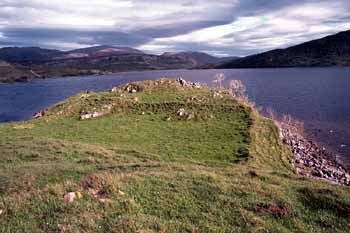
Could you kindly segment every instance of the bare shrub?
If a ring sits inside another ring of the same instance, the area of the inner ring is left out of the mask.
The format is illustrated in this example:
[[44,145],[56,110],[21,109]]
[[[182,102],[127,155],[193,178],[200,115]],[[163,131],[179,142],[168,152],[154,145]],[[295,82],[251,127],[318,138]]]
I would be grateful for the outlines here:
[[240,100],[240,102],[241,102],[251,107],[253,110],[258,112],[256,105],[253,101],[251,101],[246,93],[246,88],[242,81],[240,80],[231,80],[228,85],[229,85],[227,89],[228,89],[231,95]]
[[215,76],[215,78],[213,82],[214,83],[216,83],[221,90],[223,88],[223,84],[222,83],[226,78],[225,74],[223,73],[217,73]]
[[261,114],[268,118],[273,120],[280,128],[289,130],[290,132],[304,136],[305,130],[304,126],[304,122],[293,117],[289,114],[279,114],[270,107],[268,107],[262,110]]
[[231,80],[229,84],[229,89],[232,95],[236,97],[242,97],[246,96],[246,88],[244,84],[243,84],[241,80]]

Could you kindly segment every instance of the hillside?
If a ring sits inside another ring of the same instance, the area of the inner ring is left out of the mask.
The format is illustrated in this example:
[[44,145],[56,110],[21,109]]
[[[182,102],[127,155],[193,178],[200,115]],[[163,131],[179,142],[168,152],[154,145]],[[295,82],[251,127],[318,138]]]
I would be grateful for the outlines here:
[[285,49],[278,49],[255,55],[250,56],[229,62],[219,66],[218,68],[255,68],[278,67],[302,67],[325,66],[350,66],[350,30],[320,39],[308,42]]
[[191,52],[186,52],[173,54],[167,53],[159,56],[157,55],[146,54],[139,50],[133,48],[109,46],[97,46],[68,51],[66,52],[55,50],[51,50],[34,47],[25,48],[9,47],[0,49],[0,59],[12,64],[20,66],[28,72],[31,70],[43,77],[77,76],[81,75],[108,74],[116,72],[129,71],[154,70],[179,69],[192,69],[211,64],[217,64],[227,60],[229,58],[217,58],[205,53]]
[[0,232],[188,232],[348,232],[350,212],[350,187],[330,184],[297,175],[291,163],[292,155],[280,139],[278,130],[272,121],[262,118],[248,106],[230,95],[227,90],[214,90],[173,80],[160,80],[127,84],[104,93],[81,93],[47,110],[41,118],[33,121],[0,125]]
[[198,52],[193,52],[189,51],[189,52],[169,53],[165,53],[160,56],[167,57],[177,57],[184,60],[188,60],[189,62],[193,64],[193,67],[199,67],[212,64],[217,64],[229,61],[238,58],[232,57],[223,57],[223,58],[212,56],[206,53]]
[[28,71],[24,69],[20,69],[6,62],[0,61],[0,83],[4,83],[21,82],[30,81],[33,77],[33,75]]
[[53,60],[41,63],[36,63],[26,64],[26,66],[31,68],[37,73],[45,77],[74,76],[96,74],[107,74],[119,72],[130,71],[156,70],[179,69],[187,69],[194,68],[193,63],[177,57],[164,57],[155,55],[141,54],[126,54],[86,57],[85,56],[79,57]]
[[32,61],[34,62],[43,61],[49,60],[56,56],[57,56],[62,53],[61,51],[48,49],[44,49],[37,47],[3,47],[5,48],[0,48],[0,60],[2,60],[11,63],[18,63]]

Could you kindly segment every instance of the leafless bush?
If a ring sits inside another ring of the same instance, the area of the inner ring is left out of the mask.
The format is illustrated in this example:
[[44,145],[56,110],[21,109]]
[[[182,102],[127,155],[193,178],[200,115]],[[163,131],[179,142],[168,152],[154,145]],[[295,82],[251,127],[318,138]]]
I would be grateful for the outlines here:
[[251,107],[253,110],[258,112],[258,110],[255,103],[249,99],[248,95],[246,93],[246,88],[242,81],[240,80],[231,80],[229,83],[228,89],[231,95],[238,99],[243,103]]
[[215,75],[215,79],[214,79],[213,83],[216,83],[221,90],[223,87],[222,83],[226,78],[225,74],[223,73],[218,73]]
[[[255,103],[250,100],[249,99],[246,93],[246,88],[241,80],[231,80],[228,85],[228,89],[232,96],[236,97],[238,99],[243,103],[251,107],[256,112],[261,114],[266,117],[271,119],[281,128],[286,129],[293,133],[300,134],[298,135],[304,136],[304,122],[293,117],[289,114],[279,114],[270,107],[266,108],[261,107],[257,107]],[[223,73],[219,73],[215,75],[215,80],[213,81],[219,85],[220,89],[223,88],[222,81],[226,80],[225,79],[225,75]]]
[[269,107],[264,109],[263,108],[263,112],[261,112],[264,116],[270,119],[271,119],[278,124],[280,128],[286,129],[293,133],[300,134],[298,135],[304,136],[305,130],[304,126],[304,122],[293,117],[289,114],[279,114],[271,108]]
[[245,97],[246,95],[246,88],[244,84],[243,84],[241,80],[231,80],[229,84],[229,89],[232,95],[236,97]]

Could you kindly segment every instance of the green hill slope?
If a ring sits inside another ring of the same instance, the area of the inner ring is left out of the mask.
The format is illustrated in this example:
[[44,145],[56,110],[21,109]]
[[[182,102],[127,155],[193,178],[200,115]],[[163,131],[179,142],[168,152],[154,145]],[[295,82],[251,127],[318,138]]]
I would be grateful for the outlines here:
[[350,30],[339,33],[305,43],[284,49],[278,49],[259,54],[238,59],[219,66],[219,68],[257,68],[280,67],[306,67],[339,66],[350,66]]
[[[42,118],[28,122],[0,125],[0,232],[331,232],[347,232],[350,226],[350,188],[308,179],[295,174],[291,162],[291,153],[280,140],[278,131],[273,122],[261,118],[249,107],[229,95],[226,91],[184,86],[176,81],[162,80],[128,84],[105,93],[81,93],[49,109]],[[64,196],[72,191],[76,198],[72,203],[65,203]]]

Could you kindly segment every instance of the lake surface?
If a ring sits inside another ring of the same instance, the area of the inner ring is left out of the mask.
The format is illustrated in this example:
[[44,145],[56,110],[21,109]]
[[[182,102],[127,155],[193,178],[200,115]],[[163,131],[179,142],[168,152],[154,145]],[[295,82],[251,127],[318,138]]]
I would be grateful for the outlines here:
[[166,77],[182,77],[188,80],[196,81],[213,85],[214,75],[223,72],[226,76],[225,84],[234,79],[239,79],[246,85],[248,97],[259,106],[269,107],[281,114],[289,114],[298,119],[304,121],[306,132],[329,149],[341,155],[341,159],[350,164],[350,68],[287,68],[285,69],[246,69],[224,70],[187,70],[132,72],[101,76],[62,78],[56,78],[44,80],[36,80],[30,83],[0,84],[0,122],[18,121],[30,119],[33,113],[57,103],[76,93],[87,90],[96,91],[104,91],[121,84],[132,81],[155,79]]

